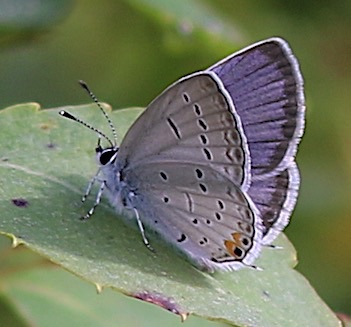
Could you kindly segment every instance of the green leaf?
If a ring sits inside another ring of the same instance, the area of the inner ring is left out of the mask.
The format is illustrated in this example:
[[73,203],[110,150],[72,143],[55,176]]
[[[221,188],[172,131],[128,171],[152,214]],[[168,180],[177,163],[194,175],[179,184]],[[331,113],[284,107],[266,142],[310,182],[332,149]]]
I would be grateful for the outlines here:
[[[32,249],[100,288],[111,287],[125,294],[143,298],[180,314],[189,313],[210,319],[223,321],[236,326],[340,326],[336,317],[322,301],[303,277],[293,269],[296,263],[296,252],[283,234],[275,243],[283,249],[265,248],[256,264],[264,270],[243,269],[236,272],[209,274],[198,271],[177,255],[165,244],[154,237],[148,238],[157,253],[149,252],[143,244],[139,232],[125,225],[105,200],[89,221],[82,222],[78,218],[89,209],[95,200],[94,196],[82,206],[80,199],[88,182],[95,172],[94,153],[97,137],[93,132],[59,116],[58,111],[63,109],[68,111],[108,133],[107,123],[94,105],[41,110],[37,104],[26,104],[5,109],[0,112],[1,150],[0,158],[1,209],[0,231]],[[121,138],[131,124],[140,113],[142,109],[133,108],[111,112],[111,117]]]
[[[180,319],[169,312],[154,306],[124,295],[111,289],[107,289],[98,294],[91,284],[81,280],[72,274],[63,270],[22,246],[12,249],[9,245],[8,239],[0,235],[0,308],[1,326],[12,327],[62,327],[74,327],[78,326],[93,327],[140,326],[144,327],[165,326],[180,326]],[[219,325],[193,316],[192,319],[187,321],[187,327],[213,327]]]
[[[183,36],[180,43],[184,45],[185,40],[184,36],[188,37],[191,41],[196,43],[204,36],[206,42],[215,43],[219,41],[223,41],[228,45],[238,44],[242,43],[245,38],[245,33],[237,26],[233,22],[226,19],[216,11],[215,6],[207,5],[203,1],[193,0],[184,1],[172,0],[126,0],[137,9],[156,20],[167,26],[173,27],[175,32],[168,39],[168,44],[175,43],[176,33]],[[177,45],[172,48],[177,49]]]
[[67,16],[71,9],[73,4],[73,0],[28,0],[24,1],[20,0],[13,0],[9,1],[5,0],[0,0],[0,47],[9,46],[18,43],[27,42],[34,39],[44,32],[45,32]]
[[21,0],[14,0],[8,1],[0,0],[0,30],[12,30],[35,29],[42,29],[51,26],[64,17],[72,7],[72,0],[28,0],[24,2]]

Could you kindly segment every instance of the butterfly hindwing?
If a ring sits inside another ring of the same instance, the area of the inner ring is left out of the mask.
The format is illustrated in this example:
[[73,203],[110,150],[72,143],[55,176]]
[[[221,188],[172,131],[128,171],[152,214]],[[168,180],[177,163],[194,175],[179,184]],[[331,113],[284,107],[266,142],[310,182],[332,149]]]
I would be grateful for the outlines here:
[[212,271],[216,269],[237,269],[245,265],[250,265],[259,253],[263,227],[256,208],[245,193],[231,181],[205,165],[184,164],[175,164],[171,162],[165,163],[147,164],[125,172],[125,180],[130,185],[141,178],[144,182],[136,188],[131,204],[136,207],[143,223],[156,231],[170,243],[177,247],[199,267]]
[[294,163],[289,167],[277,174],[261,179],[254,179],[248,191],[250,197],[257,207],[260,212],[263,225],[263,244],[270,244],[277,236],[288,224],[293,210],[296,204],[298,194],[299,182],[299,173],[296,164]]

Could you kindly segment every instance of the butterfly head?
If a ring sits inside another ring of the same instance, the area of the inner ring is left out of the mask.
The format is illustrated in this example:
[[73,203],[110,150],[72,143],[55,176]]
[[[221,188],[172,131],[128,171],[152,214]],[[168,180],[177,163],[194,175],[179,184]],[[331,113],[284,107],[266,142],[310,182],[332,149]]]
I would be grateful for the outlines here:
[[95,149],[96,153],[97,160],[100,166],[104,166],[109,165],[114,163],[117,157],[118,152],[119,148],[118,146],[103,148],[99,143]]

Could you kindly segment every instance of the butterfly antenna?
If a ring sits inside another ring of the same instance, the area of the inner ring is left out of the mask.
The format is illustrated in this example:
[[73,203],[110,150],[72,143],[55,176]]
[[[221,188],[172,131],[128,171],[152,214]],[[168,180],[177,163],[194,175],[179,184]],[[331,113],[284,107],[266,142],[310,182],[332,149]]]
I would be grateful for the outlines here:
[[94,93],[93,93],[85,82],[81,80],[79,80],[79,85],[80,83],[81,87],[85,89],[89,95],[93,100],[99,108],[103,114],[109,125],[113,135],[114,143],[116,146],[117,142],[117,135],[116,130],[111,120],[103,108],[101,104],[98,100]]
[[99,137],[98,146],[100,143],[100,138],[102,137],[104,138],[110,143],[111,147],[114,147],[115,145],[108,136],[96,128],[92,126],[78,118],[67,112],[68,111],[61,110],[59,113],[60,115],[64,117],[72,120],[81,124],[82,125],[95,132],[99,135]]

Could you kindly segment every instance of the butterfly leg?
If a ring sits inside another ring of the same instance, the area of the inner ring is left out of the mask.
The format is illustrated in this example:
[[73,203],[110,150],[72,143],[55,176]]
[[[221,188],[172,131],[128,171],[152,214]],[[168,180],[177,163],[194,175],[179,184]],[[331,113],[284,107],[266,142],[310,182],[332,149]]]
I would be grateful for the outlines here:
[[100,167],[99,169],[95,175],[90,181],[84,194],[81,200],[84,203],[89,195],[94,184],[98,178],[98,177],[100,173]]
[[[93,214],[96,208],[100,203],[101,199],[106,183],[106,181],[103,181],[100,186],[99,190],[97,194],[95,202],[91,209],[87,212],[87,214],[82,217],[81,216],[81,220],[89,219]],[[94,178],[95,181],[96,179],[97,174]],[[90,183],[91,184],[93,184],[92,180]]]
[[138,227],[142,236],[143,241],[145,245],[150,251],[155,252],[153,248],[151,246],[145,234],[145,232],[144,227],[142,223],[138,212],[136,208],[132,208],[132,211],[133,209],[137,221]]

